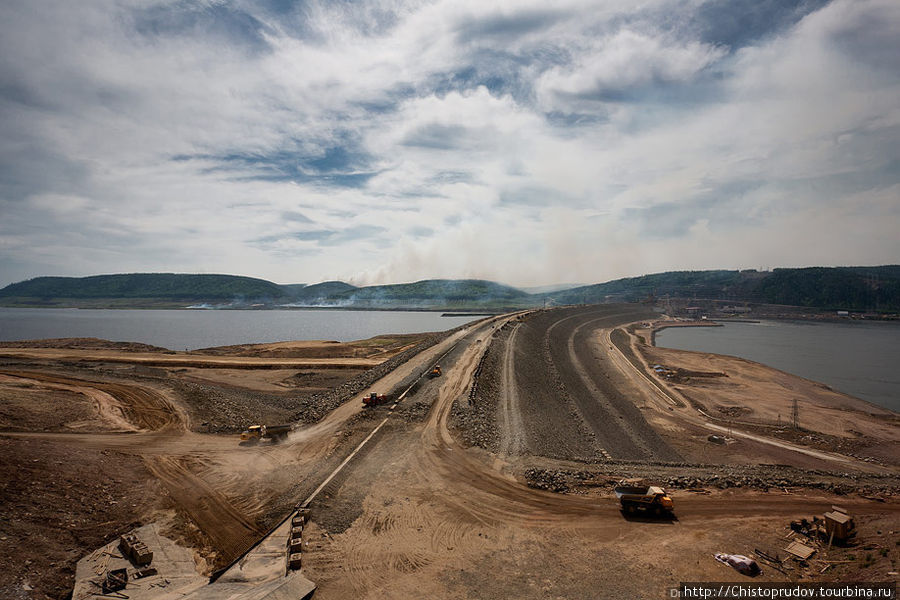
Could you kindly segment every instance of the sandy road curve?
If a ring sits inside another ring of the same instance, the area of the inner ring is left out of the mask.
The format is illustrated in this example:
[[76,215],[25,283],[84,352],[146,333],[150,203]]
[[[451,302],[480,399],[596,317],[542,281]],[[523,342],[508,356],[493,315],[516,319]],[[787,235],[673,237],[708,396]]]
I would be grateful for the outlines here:
[[216,549],[225,556],[235,556],[243,552],[252,545],[261,532],[259,528],[252,522],[225,497],[207,482],[193,473],[186,458],[159,455],[147,458],[145,462],[150,470],[166,488],[173,501],[187,512],[196,525],[211,539]]
[[77,434],[34,434],[29,437],[47,437],[96,446],[111,447],[127,452],[135,452],[141,454],[148,469],[163,485],[172,501],[189,515],[196,525],[208,536],[219,552],[227,556],[239,554],[251,545],[260,532],[256,525],[223,494],[194,472],[196,458],[191,459],[190,454],[209,456],[216,444],[207,444],[203,437],[187,431],[187,417],[184,411],[158,391],[144,386],[86,380],[36,372],[3,370],[0,374],[83,391],[95,398],[110,397],[109,402],[119,409],[128,423],[141,429],[141,433],[126,435],[81,433]]

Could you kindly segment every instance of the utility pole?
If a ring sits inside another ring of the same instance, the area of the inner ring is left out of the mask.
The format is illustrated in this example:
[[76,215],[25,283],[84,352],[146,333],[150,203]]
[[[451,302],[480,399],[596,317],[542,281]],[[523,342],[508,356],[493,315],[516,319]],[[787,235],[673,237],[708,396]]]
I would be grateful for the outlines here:
[[800,429],[799,420],[799,410],[797,398],[793,398],[792,413],[793,429]]

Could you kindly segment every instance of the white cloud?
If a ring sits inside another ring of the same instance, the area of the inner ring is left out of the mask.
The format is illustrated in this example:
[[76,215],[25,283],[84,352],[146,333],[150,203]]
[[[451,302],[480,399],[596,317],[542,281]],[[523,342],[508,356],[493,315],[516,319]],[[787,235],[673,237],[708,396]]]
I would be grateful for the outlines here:
[[[98,1],[83,3],[5,3],[0,16],[0,284],[35,275],[150,270],[234,272],[289,282],[351,277],[365,282],[475,276],[524,285],[606,279],[666,269],[895,262],[897,258],[900,84],[895,65],[900,11],[890,0],[837,1],[735,48],[705,41],[689,24],[698,3],[649,2],[627,9],[619,2],[575,1],[564,3],[403,2],[313,3],[283,14],[249,1],[201,4]],[[816,243],[826,231],[830,244]]]
[[545,110],[564,109],[579,99],[602,101],[606,99],[613,102],[625,95],[639,92],[642,87],[657,84],[676,84],[689,82],[705,69],[726,55],[725,49],[694,41],[667,40],[660,33],[644,33],[623,29],[598,39],[587,38],[587,47],[579,49],[578,57],[573,64],[553,68],[541,75],[536,83],[540,104]]

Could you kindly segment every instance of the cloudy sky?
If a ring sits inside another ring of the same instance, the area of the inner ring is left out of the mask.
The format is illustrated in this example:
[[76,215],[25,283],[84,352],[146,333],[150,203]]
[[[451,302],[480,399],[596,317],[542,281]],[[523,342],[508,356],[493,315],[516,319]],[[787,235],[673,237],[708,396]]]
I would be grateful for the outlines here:
[[40,275],[84,275],[120,272],[216,272],[258,276],[284,284],[339,279],[365,284],[443,277],[488,278],[519,286],[598,281],[665,270],[900,263],[900,3],[895,0],[843,0],[447,1],[135,0],[6,0],[0,4],[0,285]]

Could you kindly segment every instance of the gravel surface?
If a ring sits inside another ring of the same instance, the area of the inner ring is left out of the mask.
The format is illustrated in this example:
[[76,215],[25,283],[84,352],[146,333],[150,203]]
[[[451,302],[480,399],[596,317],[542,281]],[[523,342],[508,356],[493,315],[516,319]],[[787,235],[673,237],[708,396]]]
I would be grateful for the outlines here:
[[530,487],[558,492],[569,492],[587,488],[606,487],[611,491],[617,482],[623,479],[639,478],[669,489],[727,488],[749,488],[761,490],[782,490],[796,487],[821,490],[841,495],[856,493],[875,496],[894,495],[900,493],[900,476],[799,469],[794,467],[775,465],[732,466],[700,465],[681,463],[638,463],[627,461],[617,461],[598,465],[591,465],[581,469],[530,467],[520,473]]
[[556,324],[547,325],[551,359],[558,368],[563,383],[570,393],[582,418],[594,433],[597,441],[610,457],[622,459],[675,460],[681,459],[663,440],[647,422],[634,403],[625,393],[629,388],[626,378],[605,359],[606,349],[599,348],[594,339],[596,329],[609,327],[648,316],[648,309],[638,306],[607,305],[566,310],[556,318]]
[[510,325],[508,324],[494,332],[492,340],[477,369],[478,374],[474,379],[474,385],[468,399],[459,401],[454,404],[450,419],[450,426],[461,435],[463,440],[467,445],[480,447],[495,452],[499,451],[500,435],[497,420],[497,408],[501,391],[499,372],[503,349],[508,338]]
[[[649,425],[632,402],[621,390],[623,383],[617,371],[597,356],[593,333],[600,327],[607,327],[641,318],[647,312],[639,307],[615,305],[595,306],[537,311],[528,315],[518,324],[512,363],[526,454],[566,460],[604,460],[611,458],[658,460],[679,460],[678,456]],[[460,433],[466,443],[497,452],[501,446],[504,391],[501,384],[511,329],[517,323],[510,323],[496,333],[480,367],[470,400],[456,403],[452,424]]]
[[[401,353],[356,377],[346,381],[336,388],[327,392],[315,394],[301,400],[302,408],[294,413],[293,419],[309,423],[317,422],[330,412],[383,377],[414,356],[447,338],[459,328],[431,335],[415,346]],[[385,394],[392,394],[398,390],[386,390]],[[409,383],[401,382],[401,386]]]

